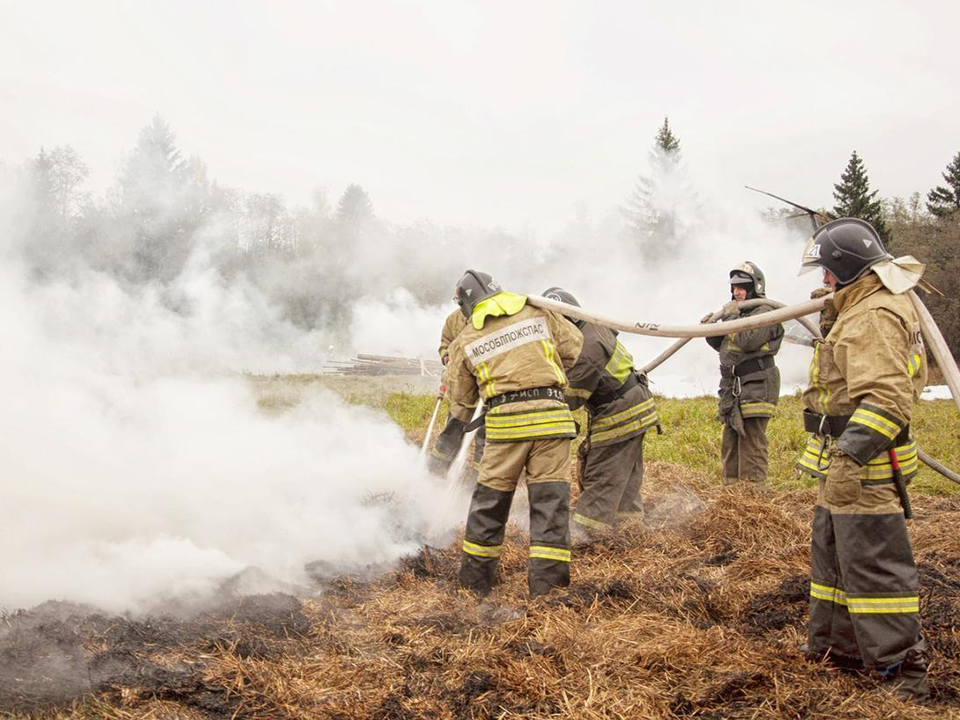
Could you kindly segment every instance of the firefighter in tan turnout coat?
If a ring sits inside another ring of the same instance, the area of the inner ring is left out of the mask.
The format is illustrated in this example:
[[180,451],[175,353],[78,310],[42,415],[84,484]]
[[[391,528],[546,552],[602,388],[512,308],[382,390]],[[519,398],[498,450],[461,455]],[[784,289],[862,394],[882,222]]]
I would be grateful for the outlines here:
[[[583,335],[583,347],[575,365],[568,373],[567,402],[573,411],[585,405],[588,417],[586,435],[579,448],[581,494],[571,521],[583,531],[581,538],[589,539],[591,531],[604,531],[627,519],[642,519],[643,441],[648,428],[660,426],[654,400],[647,386],[647,379],[635,371],[631,354],[618,340],[616,331],[593,323],[573,320]],[[579,306],[577,299],[567,291],[555,286],[542,293],[549,299]]]
[[913,407],[926,382],[927,368],[919,321],[904,287],[888,281],[896,268],[873,227],[859,219],[840,219],[820,227],[808,244],[803,260],[804,267],[821,266],[825,282],[837,290],[832,302],[837,319],[823,342],[817,343],[809,373],[809,386],[803,394],[805,427],[812,433],[797,468],[821,480],[812,529],[812,564],[808,652],[843,665],[861,666],[877,671],[892,682],[897,693],[911,698],[927,695],[925,645],[919,622],[918,579],[896,482],[910,480],[918,471],[917,449],[909,428]]
[[[729,485],[741,480],[764,482],[767,476],[768,458],[766,428],[779,400],[780,374],[774,359],[780,347],[784,332],[781,324],[717,337],[707,337],[706,341],[720,354],[720,377],[718,418],[723,424],[721,453],[724,482]],[[730,271],[731,301],[724,306],[722,320],[726,321],[759,314],[773,309],[764,306],[741,312],[736,304],[740,301],[766,297],[765,276],[753,262],[744,262]]]
[[[461,446],[467,427],[475,411],[476,405],[466,406],[451,401],[445,427],[440,433],[431,451],[427,466],[433,473],[441,476],[445,475]],[[449,347],[466,325],[467,321],[461,310],[457,307],[446,319],[443,327],[438,351],[443,365],[447,367],[449,360]],[[485,439],[482,426],[475,437],[474,463],[478,464],[482,455]],[[441,382],[441,394],[445,393],[447,382],[447,374],[445,370]]]
[[574,421],[565,401],[566,371],[575,364],[583,339],[577,328],[558,313],[529,306],[525,297],[503,291],[490,275],[469,269],[457,285],[456,298],[468,323],[450,347],[448,374],[450,401],[471,406],[482,397],[486,407],[485,420],[487,443],[480,465],[479,478],[471,502],[464,535],[460,580],[465,587],[486,595],[495,584],[507,518],[519,478],[525,470],[530,509],[529,588],[531,595],[544,594],[554,587],[570,584],[569,510],[570,444],[576,433]]

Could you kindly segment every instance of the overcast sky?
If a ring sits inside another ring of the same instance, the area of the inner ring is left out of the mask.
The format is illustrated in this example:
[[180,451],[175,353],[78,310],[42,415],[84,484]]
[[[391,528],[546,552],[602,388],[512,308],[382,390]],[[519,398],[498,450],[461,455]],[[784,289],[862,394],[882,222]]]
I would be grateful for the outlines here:
[[0,159],[17,164],[44,146],[71,144],[94,170],[90,188],[101,192],[115,176],[122,156],[156,111],[172,125],[184,154],[202,156],[213,179],[245,190],[283,193],[291,202],[306,203],[315,187],[325,187],[333,203],[351,181],[366,187],[380,216],[400,223],[426,217],[440,223],[497,225],[548,233],[572,217],[579,203],[598,215],[617,205],[631,190],[664,115],[669,115],[696,183],[710,191],[741,199],[746,182],[813,205],[832,205],[831,190],[854,148],[863,156],[874,187],[886,197],[928,191],[960,146],[960,89],[956,54],[960,2],[635,2],[491,1],[379,2],[121,1],[46,2],[0,0]]

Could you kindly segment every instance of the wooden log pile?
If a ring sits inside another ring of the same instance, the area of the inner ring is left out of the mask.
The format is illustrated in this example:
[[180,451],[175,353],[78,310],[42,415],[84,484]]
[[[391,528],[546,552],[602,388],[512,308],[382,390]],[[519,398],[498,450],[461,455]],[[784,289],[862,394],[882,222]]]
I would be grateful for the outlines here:
[[442,374],[443,366],[439,361],[405,357],[368,354],[358,354],[355,358],[345,361],[328,361],[325,365],[325,371],[335,374],[346,375],[378,376],[387,375],[438,377]]

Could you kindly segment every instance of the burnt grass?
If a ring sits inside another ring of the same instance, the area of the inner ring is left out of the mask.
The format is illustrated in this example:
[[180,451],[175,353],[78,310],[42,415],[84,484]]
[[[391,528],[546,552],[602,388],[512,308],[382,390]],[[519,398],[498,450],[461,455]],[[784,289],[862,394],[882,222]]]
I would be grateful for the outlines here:
[[[960,503],[922,496],[914,499],[921,512],[911,529],[921,582],[921,615],[932,658],[930,709],[890,704],[873,679],[804,660],[798,646],[805,634],[810,581],[805,570],[813,493],[766,496],[701,486],[691,479],[688,489],[704,498],[703,508],[674,524],[637,526],[574,551],[573,584],[536,600],[526,598],[526,536],[515,528],[507,532],[498,593],[484,602],[457,588],[458,546],[422,549],[385,574],[359,573],[336,577],[319,567],[316,594],[308,600],[281,593],[233,598],[189,615],[138,617],[109,615],[84,606],[53,602],[0,617],[0,716],[85,719],[84,704],[94,697],[114,710],[109,717],[292,718],[329,718],[339,720],[466,720],[501,717],[546,718],[652,717],[663,718],[931,718],[960,717],[960,544],[952,530],[960,519]],[[648,509],[655,509],[664,472],[653,474]]]
[[177,702],[212,718],[234,718],[238,700],[228,697],[227,688],[204,680],[203,667],[196,659],[209,652],[227,652],[239,658],[278,659],[311,628],[298,599],[286,594],[248,596],[188,619],[164,616],[138,619],[104,614],[84,606],[51,601],[29,610],[5,615],[0,624],[0,713],[36,713],[68,704],[89,693],[116,697],[125,688],[135,688],[140,696]]

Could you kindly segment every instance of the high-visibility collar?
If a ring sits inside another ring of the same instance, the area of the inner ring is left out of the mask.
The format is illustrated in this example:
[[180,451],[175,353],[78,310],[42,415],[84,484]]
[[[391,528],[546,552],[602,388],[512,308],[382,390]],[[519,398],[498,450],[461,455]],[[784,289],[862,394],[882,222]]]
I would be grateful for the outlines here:
[[475,329],[479,330],[483,328],[485,321],[488,317],[497,317],[517,314],[525,305],[528,298],[524,295],[519,295],[503,291],[483,300],[476,305],[471,316],[471,321]]

